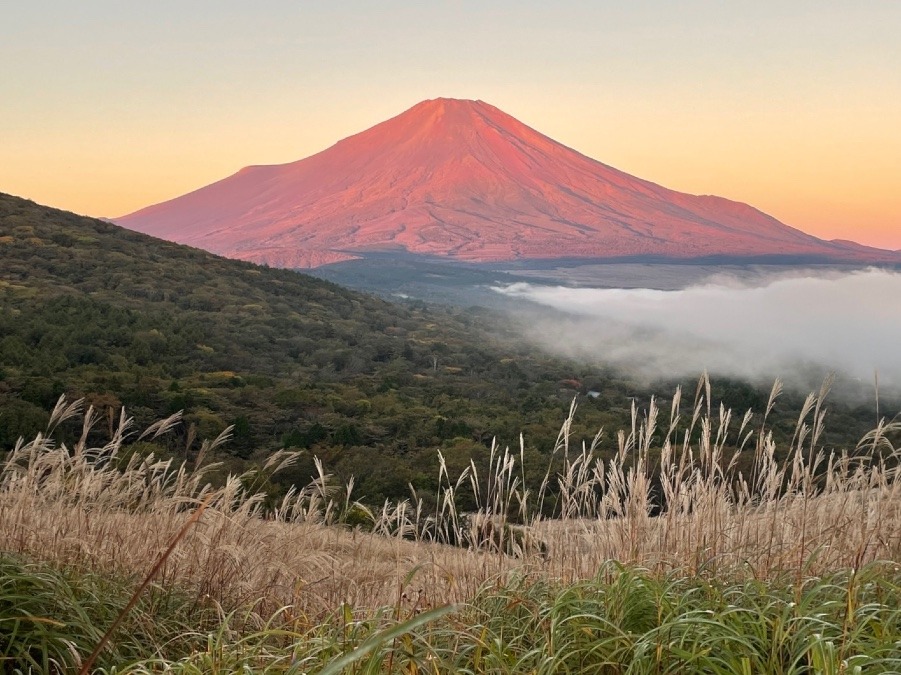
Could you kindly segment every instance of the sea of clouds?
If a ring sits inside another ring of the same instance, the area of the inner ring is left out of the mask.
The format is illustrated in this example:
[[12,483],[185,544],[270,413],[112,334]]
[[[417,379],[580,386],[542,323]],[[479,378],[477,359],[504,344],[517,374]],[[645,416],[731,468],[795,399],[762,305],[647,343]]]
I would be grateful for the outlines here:
[[627,367],[630,371],[652,378],[694,376],[706,369],[711,373],[758,380],[779,377],[807,387],[810,379],[834,371],[851,382],[873,384],[877,372],[880,388],[901,389],[901,273],[870,269],[849,273],[804,274],[749,281],[723,275],[681,290],[578,288],[520,283],[494,289],[508,296],[531,301],[546,309],[532,313],[527,322],[527,337],[556,352],[571,356],[585,356]]

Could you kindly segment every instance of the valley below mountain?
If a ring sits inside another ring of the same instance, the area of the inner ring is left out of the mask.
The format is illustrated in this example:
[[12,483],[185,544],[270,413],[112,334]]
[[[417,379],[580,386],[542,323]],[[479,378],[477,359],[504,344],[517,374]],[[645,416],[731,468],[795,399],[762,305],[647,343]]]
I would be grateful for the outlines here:
[[[455,468],[486,460],[493,440],[512,444],[523,432],[527,462],[542,466],[574,398],[580,404],[573,439],[589,441],[600,427],[627,424],[631,401],[669,395],[679,383],[692,386],[699,372],[637,377],[616,364],[610,351],[566,356],[544,347],[528,332],[548,321],[565,328],[566,314],[499,293],[496,288],[530,282],[525,269],[456,264],[407,256],[407,270],[392,256],[390,265],[373,256],[369,274],[356,285],[373,288],[380,273],[392,303],[296,272],[261,267],[148,237],[107,223],[0,194],[0,441],[5,448],[41,430],[59,395],[88,400],[104,421],[91,434],[102,439],[123,406],[141,425],[182,410],[184,423],[165,443],[172,457],[196,458],[200,441],[233,426],[232,438],[221,456],[228,468],[263,460],[280,447],[302,451],[302,461],[281,480],[305,483],[314,472],[313,456],[325,459],[341,479],[357,475],[360,498],[372,503],[408,496],[410,484],[426,495],[435,489],[436,447]],[[844,381],[852,395],[833,409],[835,443],[856,440],[872,421],[867,384]],[[758,406],[773,380],[746,381],[716,375],[713,395],[736,409]],[[779,412],[777,433],[790,429],[804,390],[792,389]],[[704,270],[694,266],[673,266],[668,284],[686,283],[678,274]],[[395,281],[405,273],[412,282],[406,293]],[[421,301],[430,294],[446,305]]]

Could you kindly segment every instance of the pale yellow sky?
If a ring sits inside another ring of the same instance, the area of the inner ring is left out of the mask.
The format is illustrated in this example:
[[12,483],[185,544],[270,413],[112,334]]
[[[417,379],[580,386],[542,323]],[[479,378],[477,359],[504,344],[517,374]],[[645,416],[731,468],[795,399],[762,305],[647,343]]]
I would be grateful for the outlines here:
[[0,190],[92,216],[117,216],[204,186],[247,165],[295,161],[398,113],[423,99],[444,96],[483,99],[580,152],[630,173],[689,193],[718,195],[750,203],[786,223],[819,236],[901,249],[901,16],[901,2],[793,2],[721,3],[705,0],[678,3],[534,2],[458,3],[428,6],[387,0],[377,5],[365,3],[217,2],[136,4],[89,1],[83,4],[39,2],[15,8],[0,27],[0,62],[14,65],[0,74]]

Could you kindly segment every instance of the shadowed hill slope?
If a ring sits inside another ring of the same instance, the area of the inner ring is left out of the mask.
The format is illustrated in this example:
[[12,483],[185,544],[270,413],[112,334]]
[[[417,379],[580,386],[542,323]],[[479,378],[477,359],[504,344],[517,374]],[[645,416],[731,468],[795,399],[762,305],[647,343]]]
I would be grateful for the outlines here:
[[435,448],[443,447],[450,461],[463,464],[486,453],[493,436],[512,443],[525,430],[533,447],[550,448],[573,395],[588,386],[603,389],[607,403],[615,400],[618,412],[604,411],[600,402],[582,415],[586,437],[613,415],[622,418],[628,405],[626,384],[595,366],[583,366],[546,357],[513,340],[511,325],[478,309],[460,310],[394,304],[291,271],[260,267],[138,234],[109,223],[43,207],[15,197],[0,194],[0,451],[41,429],[58,396],[86,397],[104,417],[96,432],[102,436],[122,403],[140,426],[183,408],[186,422],[170,443],[171,452],[192,455],[200,441],[236,425],[226,451],[245,458],[262,457],[282,446],[310,451],[299,467],[298,483],[308,483],[313,453],[325,458],[345,477],[356,473],[362,494],[377,501],[386,495],[407,496],[409,482],[426,489],[434,477]]

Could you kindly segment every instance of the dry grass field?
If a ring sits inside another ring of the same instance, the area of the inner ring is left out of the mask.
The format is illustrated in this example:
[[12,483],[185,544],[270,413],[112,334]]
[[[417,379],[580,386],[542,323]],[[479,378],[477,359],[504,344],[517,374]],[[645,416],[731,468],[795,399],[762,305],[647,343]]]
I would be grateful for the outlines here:
[[[223,486],[213,487],[207,479],[214,465],[186,466],[126,452],[133,441],[151,439],[179,422],[177,415],[137,434],[124,414],[110,443],[92,448],[85,441],[95,420],[94,412],[60,400],[46,435],[16,444],[0,471],[0,539],[4,552],[41,564],[139,580],[160,560],[155,587],[185,589],[195,607],[214,605],[225,613],[242,607],[260,623],[273,616],[302,618],[310,625],[328,621],[341,606],[361,616],[393,606],[396,617],[414,617],[434,608],[471,602],[486,590],[539,585],[574,587],[611,574],[611,561],[656,579],[689,579],[742,584],[791,579],[799,590],[812,580],[901,560],[901,489],[893,440],[901,425],[884,421],[855,448],[832,452],[820,447],[829,382],[807,399],[790,447],[778,449],[765,424],[782,385],[775,383],[767,411],[739,418],[709,403],[709,382],[702,378],[693,404],[684,412],[678,391],[666,420],[653,401],[643,414],[634,408],[632,427],[616,434],[613,460],[601,462],[602,436],[581,447],[570,447],[569,430],[576,406],[564,423],[554,454],[562,458],[563,471],[547,474],[538,493],[527,492],[518,452],[495,448],[487,476],[473,465],[457,477],[443,469],[437,510],[427,515],[416,498],[375,511],[353,501],[352,485],[332,485],[326,472],[273,507],[257,488],[266,476],[293,462],[292,454],[276,454],[259,472],[229,477]],[[53,443],[54,427],[78,415],[84,418],[82,441],[70,447]],[[459,513],[457,498],[470,490],[480,508],[474,513]],[[225,436],[207,443],[203,455],[210,455]],[[185,524],[199,508],[202,512],[186,530]],[[170,555],[162,554],[177,539]]]
[[[210,467],[196,469],[133,454],[124,464],[117,459],[134,437],[124,417],[113,441],[102,447],[54,446],[52,427],[80,412],[80,405],[61,402],[54,414],[50,435],[20,443],[8,456],[0,477],[0,536],[6,550],[42,560],[139,573],[160,553],[194,508],[209,498],[203,517],[188,532],[162,569],[162,578],[175,580],[219,600],[238,603],[252,600],[299,605],[306,611],[326,611],[343,601],[362,608],[393,603],[400,585],[428,589],[428,604],[464,601],[488,580],[515,575],[571,582],[592,578],[605,562],[614,560],[664,574],[723,575],[762,579],[790,572],[803,576],[859,567],[875,560],[901,560],[901,488],[890,438],[898,423],[883,424],[853,449],[829,454],[817,446],[824,420],[820,394],[809,397],[785,463],[774,460],[777,450],[763,420],[753,429],[748,416],[733,423],[730,412],[707,407],[703,382],[698,398],[684,419],[677,393],[668,422],[661,428],[654,402],[642,418],[635,410],[633,427],[616,435],[616,459],[605,464],[597,458],[601,444],[569,448],[567,419],[554,452],[564,455],[563,473],[547,476],[538,495],[523,491],[517,453],[498,449],[492,460],[490,477],[479,476],[474,465],[458,477],[443,473],[438,512],[426,517],[418,503],[387,504],[378,512],[352,503],[352,486],[331,485],[327,474],[289,495],[274,509],[263,510],[264,495],[253,490],[258,478],[293,461],[291,454],[276,454],[257,475],[232,476],[218,489],[206,482]],[[477,514],[458,514],[455,498],[464,490],[473,491],[481,508]],[[737,456],[727,456],[727,445],[753,456],[751,476],[737,472]],[[348,513],[365,514],[366,528],[342,526]],[[667,507],[652,517],[654,489],[661,491]],[[178,417],[155,424],[142,438],[165,432]],[[542,516],[542,502],[555,499],[553,517]],[[93,421],[92,411],[86,411],[84,438]],[[226,439],[208,442],[208,451]]]

